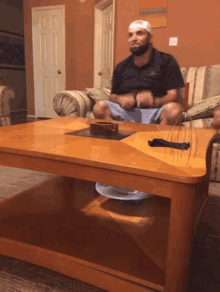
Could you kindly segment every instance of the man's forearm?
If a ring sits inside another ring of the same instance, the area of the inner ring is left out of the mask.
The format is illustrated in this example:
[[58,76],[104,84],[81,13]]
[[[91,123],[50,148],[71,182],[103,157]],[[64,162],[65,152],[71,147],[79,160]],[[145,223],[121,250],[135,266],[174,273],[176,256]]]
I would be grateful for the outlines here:
[[161,107],[166,104],[170,102],[178,102],[178,96],[175,94],[169,94],[168,92],[168,94],[162,97],[155,97],[154,100],[154,107]]
[[132,92],[131,93],[127,94],[129,93],[125,94],[112,94],[111,92],[109,99],[109,101],[116,102],[114,103],[119,103],[120,98],[127,97],[135,98],[136,93]]
[[114,94],[110,94],[109,101],[119,104],[122,108],[127,109],[133,109],[135,106],[135,102],[134,93],[128,93],[126,94],[118,94],[120,95]]
[[109,101],[117,103],[118,97],[118,95],[116,94],[112,94],[111,92],[109,99]]

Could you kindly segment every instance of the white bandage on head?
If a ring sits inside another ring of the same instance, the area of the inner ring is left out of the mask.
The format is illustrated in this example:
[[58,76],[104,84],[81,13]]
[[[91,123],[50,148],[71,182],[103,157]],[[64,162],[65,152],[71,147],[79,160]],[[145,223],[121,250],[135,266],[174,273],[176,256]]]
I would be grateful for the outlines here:
[[137,21],[133,21],[129,26],[129,29],[136,28],[144,28],[148,33],[152,34],[151,25],[148,21],[140,20],[135,20]]

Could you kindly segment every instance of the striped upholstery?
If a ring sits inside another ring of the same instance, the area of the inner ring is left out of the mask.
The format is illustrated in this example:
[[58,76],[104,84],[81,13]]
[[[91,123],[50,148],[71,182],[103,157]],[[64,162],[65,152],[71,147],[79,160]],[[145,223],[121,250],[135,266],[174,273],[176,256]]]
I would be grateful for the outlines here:
[[[193,105],[209,98],[216,97],[220,95],[220,65],[215,65],[211,66],[196,67],[186,68],[187,67],[181,68],[182,74],[185,82],[189,82],[190,83],[189,87],[189,91],[188,108],[193,110]],[[214,143],[213,147],[212,160],[210,180],[213,181],[220,181],[220,144]],[[212,118],[207,119],[201,119],[193,121],[196,127],[201,127],[210,128],[211,124]],[[183,88],[181,91],[180,101],[183,105],[183,100],[185,91]]]
[[84,91],[78,91],[75,90],[71,91],[63,91],[55,95],[53,99],[53,107],[56,113],[60,116],[84,117],[85,117],[87,112],[88,112],[93,109],[94,104],[93,100],[90,99]]
[[15,96],[15,93],[11,87],[3,85],[0,85],[0,116],[1,122],[3,126],[6,126],[11,124],[11,103]]
[[214,143],[213,147],[212,158],[211,170],[210,179],[212,181],[220,182],[220,144],[218,143]]
[[[188,105],[190,109],[196,103],[208,98],[213,97],[220,95],[220,65],[212,65],[214,66],[195,67],[187,68],[185,67],[181,68],[181,70],[184,80],[185,83],[188,82],[190,83],[189,88],[189,94]],[[181,92],[180,101],[183,105],[183,100],[185,91],[184,88]]]

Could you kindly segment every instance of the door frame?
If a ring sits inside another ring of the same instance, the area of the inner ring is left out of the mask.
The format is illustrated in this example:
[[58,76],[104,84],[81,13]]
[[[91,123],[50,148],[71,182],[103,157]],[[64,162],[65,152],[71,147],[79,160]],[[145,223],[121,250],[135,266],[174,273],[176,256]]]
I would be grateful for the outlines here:
[[117,0],[102,0],[97,4],[95,5],[94,12],[94,17],[95,21],[94,26],[94,61],[93,82],[93,87],[96,88],[100,88],[101,78],[98,74],[98,73],[101,69],[101,53],[102,33],[102,10],[104,10],[108,5],[113,4],[113,18],[112,39],[113,39],[112,46],[112,65],[111,76],[113,72],[114,58],[114,54],[115,34],[115,1]]
[[36,87],[37,82],[36,80],[37,76],[36,71],[36,57],[35,59],[36,53],[36,49],[34,45],[35,38],[34,29],[35,24],[34,21],[34,13],[37,11],[44,10],[48,10],[61,9],[61,11],[63,19],[63,32],[62,36],[63,46],[63,78],[64,82],[62,91],[66,89],[66,69],[65,50],[65,33],[66,29],[65,24],[66,23],[65,18],[65,5],[54,5],[52,6],[46,6],[38,7],[34,7],[31,9],[32,23],[32,39],[33,59],[33,66],[34,86],[34,94],[35,114],[36,119],[37,117],[37,101],[36,94],[37,96]]

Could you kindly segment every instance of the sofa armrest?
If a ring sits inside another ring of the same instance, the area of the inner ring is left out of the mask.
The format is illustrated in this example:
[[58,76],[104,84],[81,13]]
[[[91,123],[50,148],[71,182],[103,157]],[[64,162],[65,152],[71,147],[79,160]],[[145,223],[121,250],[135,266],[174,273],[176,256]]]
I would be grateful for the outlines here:
[[187,112],[187,113],[190,117],[193,120],[209,118],[212,118],[213,116],[213,111],[214,109],[219,107],[220,105],[220,95],[217,96],[203,100],[193,105]]
[[85,92],[86,91],[78,91],[70,90],[68,91],[63,91],[55,95],[53,99],[53,107],[56,113],[60,116],[85,117],[87,113],[87,112],[91,111],[95,103]]
[[3,126],[12,124],[11,123],[11,103],[15,96],[15,92],[13,91],[11,87],[2,85],[0,85],[0,113],[1,121]]
[[99,89],[97,88],[86,88],[85,91],[63,91],[55,95],[53,99],[53,106],[56,113],[60,116],[86,117],[88,113],[93,117],[92,113],[93,107],[97,101],[102,100],[108,100],[110,95],[110,89],[106,88]]
[[111,90],[108,88],[86,88],[85,90],[86,94],[96,102],[97,102],[101,100],[108,100],[110,96]]

